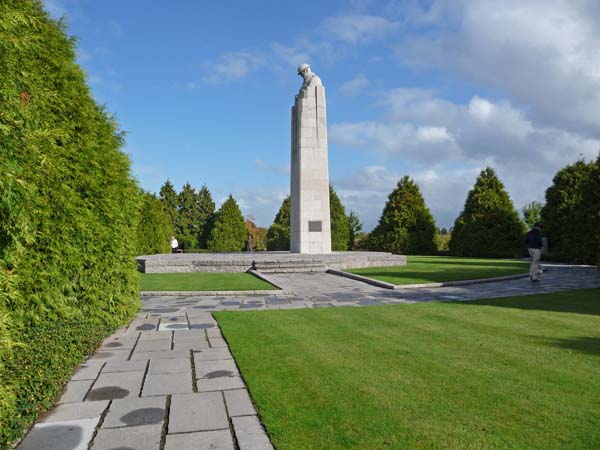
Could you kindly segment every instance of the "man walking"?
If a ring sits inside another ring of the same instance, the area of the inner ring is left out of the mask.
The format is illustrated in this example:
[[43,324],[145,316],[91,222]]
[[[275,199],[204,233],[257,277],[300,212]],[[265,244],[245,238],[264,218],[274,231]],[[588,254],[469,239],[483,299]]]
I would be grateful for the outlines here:
[[533,282],[539,282],[541,250],[543,246],[543,240],[541,230],[542,226],[537,222],[532,229],[527,234],[525,239],[531,259],[530,274],[530,280]]

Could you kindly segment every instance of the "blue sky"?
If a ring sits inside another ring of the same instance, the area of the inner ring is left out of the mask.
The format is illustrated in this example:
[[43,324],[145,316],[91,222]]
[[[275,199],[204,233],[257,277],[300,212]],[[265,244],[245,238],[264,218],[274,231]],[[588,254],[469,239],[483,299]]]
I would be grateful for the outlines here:
[[95,98],[114,114],[127,134],[125,151],[131,156],[133,172],[142,187],[156,193],[168,177],[178,189],[188,180],[196,189],[206,184],[219,205],[230,192],[238,200],[244,214],[254,217],[258,225],[269,226],[289,188],[290,140],[290,107],[302,80],[295,74],[298,63],[309,62],[325,84],[328,104],[330,180],[347,208],[357,211],[368,231],[376,224],[387,197],[400,177],[407,173],[417,181],[440,227],[452,226],[479,171],[489,164],[497,170],[517,208],[533,200],[542,200],[556,170],[579,158],[594,159],[600,149],[600,5],[597,1],[523,0],[469,0],[309,1],[231,1],[215,2],[147,0],[47,0],[43,2],[53,18],[65,17],[69,34],[78,38],[78,62],[84,67]]

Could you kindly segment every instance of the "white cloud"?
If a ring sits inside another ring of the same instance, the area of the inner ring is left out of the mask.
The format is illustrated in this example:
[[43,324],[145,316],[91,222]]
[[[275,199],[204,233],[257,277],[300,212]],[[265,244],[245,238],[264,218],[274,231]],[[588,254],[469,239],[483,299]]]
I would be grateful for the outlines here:
[[342,94],[347,96],[351,96],[355,95],[369,85],[369,81],[363,74],[359,74],[358,76],[342,84],[339,89]]
[[218,83],[238,80],[243,78],[251,72],[260,68],[265,62],[265,58],[258,52],[241,51],[220,55],[217,61],[204,64],[204,70],[206,74],[202,80],[209,83]]
[[397,55],[404,64],[441,68],[455,73],[459,76],[495,89],[510,98],[512,103],[527,109],[531,121],[555,128],[565,128],[571,131],[600,136],[600,3],[594,0],[571,1],[567,0],[509,0],[499,3],[493,0],[470,1],[466,0],[436,0],[420,10],[423,16],[434,10],[430,18],[428,32],[406,37],[397,47]]
[[328,18],[324,21],[323,28],[327,34],[340,41],[352,44],[357,44],[365,41],[380,40],[388,33],[394,30],[397,26],[397,24],[384,17],[371,15],[359,14],[352,14]]
[[[406,172],[421,185],[425,197],[440,226],[450,226],[462,208],[467,192],[474,182],[478,172],[487,165],[492,166],[504,182],[517,208],[533,200],[543,200],[544,193],[556,171],[580,157],[593,160],[600,149],[600,140],[577,133],[532,122],[525,114],[506,101],[495,102],[481,96],[473,96],[465,105],[438,98],[432,91],[398,89],[382,94],[378,103],[383,109],[380,119],[360,122],[331,124],[329,137],[331,144],[343,148],[353,148],[377,154],[393,166],[401,165],[411,169]],[[396,179],[404,174],[391,173],[382,166],[370,166],[344,180],[338,180],[344,188],[351,207],[366,215],[365,223],[374,224]]]

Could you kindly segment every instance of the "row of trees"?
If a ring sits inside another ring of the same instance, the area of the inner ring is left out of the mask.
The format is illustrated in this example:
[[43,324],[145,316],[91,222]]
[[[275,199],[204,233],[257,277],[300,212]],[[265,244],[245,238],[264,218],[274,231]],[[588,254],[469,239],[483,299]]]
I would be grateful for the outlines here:
[[207,249],[212,252],[222,252],[241,251],[249,234],[253,236],[258,243],[256,247],[260,248],[260,237],[265,235],[266,230],[256,227],[252,221],[245,220],[235,199],[230,195],[216,212],[211,193],[205,185],[198,192],[187,182],[178,194],[168,179],[160,189],[159,196],[146,192],[142,193],[141,219],[138,228],[138,254],[164,253],[170,251],[169,237],[174,235],[185,249]]
[[[331,232],[332,250],[337,251],[354,250],[357,236],[362,230],[362,225],[357,214],[353,211],[346,215],[345,208],[332,186],[330,186],[329,191]],[[284,251],[290,249],[290,219],[291,215],[290,202],[289,196],[284,199],[280,208],[275,217],[274,222],[268,229],[266,237],[266,246],[268,251]]]

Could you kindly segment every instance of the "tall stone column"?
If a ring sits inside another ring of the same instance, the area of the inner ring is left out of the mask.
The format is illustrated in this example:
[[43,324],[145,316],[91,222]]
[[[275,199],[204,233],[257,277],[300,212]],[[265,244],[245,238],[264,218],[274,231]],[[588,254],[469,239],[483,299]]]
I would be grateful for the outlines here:
[[321,254],[331,253],[331,237],[329,191],[328,158],[325,91],[320,79],[310,71],[310,66],[304,64],[297,70],[304,79],[304,84],[295,99],[295,104],[292,108],[291,141],[291,215],[290,250],[294,253]]

